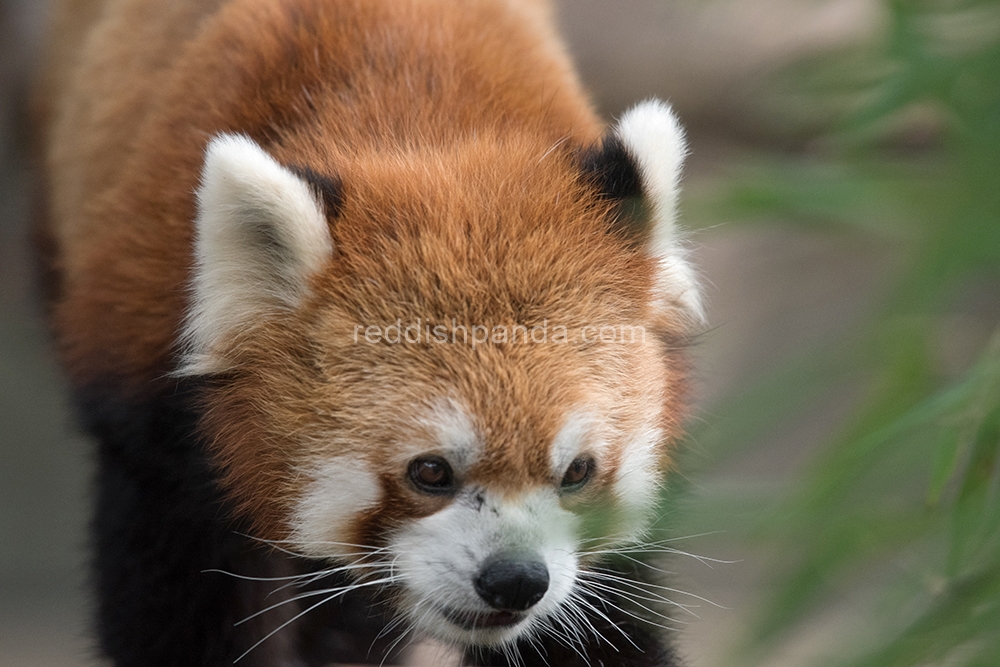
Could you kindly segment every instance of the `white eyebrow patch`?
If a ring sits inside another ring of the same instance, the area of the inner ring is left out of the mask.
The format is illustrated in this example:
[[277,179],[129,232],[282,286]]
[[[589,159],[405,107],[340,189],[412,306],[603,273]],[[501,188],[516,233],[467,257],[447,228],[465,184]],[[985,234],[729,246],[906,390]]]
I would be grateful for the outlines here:
[[583,450],[586,444],[596,445],[598,421],[588,412],[579,410],[570,413],[562,427],[553,439],[550,452],[550,462],[554,477],[560,480],[570,464]]
[[400,450],[403,457],[407,459],[425,452],[433,450],[445,454],[452,465],[459,468],[469,468],[482,452],[482,439],[467,409],[457,399],[449,398],[434,404],[432,408],[416,419],[416,431],[424,433],[415,439],[404,443]]

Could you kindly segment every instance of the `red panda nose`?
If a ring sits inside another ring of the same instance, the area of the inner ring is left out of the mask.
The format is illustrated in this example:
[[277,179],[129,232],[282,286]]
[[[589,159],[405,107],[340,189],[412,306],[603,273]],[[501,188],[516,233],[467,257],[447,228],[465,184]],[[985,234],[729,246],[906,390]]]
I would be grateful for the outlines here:
[[485,602],[495,609],[507,611],[523,611],[533,606],[542,599],[549,585],[549,573],[544,563],[538,561],[500,556],[490,559],[482,568],[474,583],[476,591]]

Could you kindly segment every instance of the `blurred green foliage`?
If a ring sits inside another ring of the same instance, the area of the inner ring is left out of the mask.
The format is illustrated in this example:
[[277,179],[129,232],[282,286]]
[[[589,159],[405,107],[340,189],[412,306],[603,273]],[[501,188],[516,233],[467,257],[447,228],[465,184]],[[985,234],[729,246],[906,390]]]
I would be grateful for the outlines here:
[[1000,275],[1000,2],[981,0],[887,0],[883,33],[875,41],[797,64],[782,81],[805,114],[828,121],[803,151],[761,156],[714,194],[719,219],[774,219],[846,229],[884,248],[898,261],[892,291],[867,321],[837,341],[772,371],[771,375],[712,409],[721,422],[693,433],[699,449],[722,462],[817,398],[846,383],[861,389],[855,408],[800,481],[770,497],[726,498],[728,506],[758,508],[745,533],[769,554],[768,595],[731,662],[735,665],[767,664],[785,640],[807,624],[821,623],[825,609],[854,595],[857,620],[817,657],[817,664],[841,667],[1000,667],[1000,328],[978,352],[978,361],[962,371],[945,368],[939,353],[949,317],[959,316],[977,290],[1000,302]]

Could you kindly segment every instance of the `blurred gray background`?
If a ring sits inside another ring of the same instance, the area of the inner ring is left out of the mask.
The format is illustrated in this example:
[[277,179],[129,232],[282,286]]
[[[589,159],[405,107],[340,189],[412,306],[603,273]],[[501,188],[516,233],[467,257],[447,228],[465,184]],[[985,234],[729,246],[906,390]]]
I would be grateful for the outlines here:
[[[46,4],[38,0],[0,0],[0,667],[53,667],[94,664],[87,631],[86,561],[88,498],[92,461],[90,444],[74,427],[67,408],[64,384],[54,363],[34,299],[28,243],[31,185],[28,167],[28,115],[23,103],[44,30]],[[792,150],[808,140],[808,130],[794,124],[762,92],[770,75],[799,56],[869,36],[881,20],[874,3],[862,0],[562,0],[559,18],[583,77],[608,118],[649,95],[671,100],[690,131],[692,153],[684,183],[692,196],[711,186],[742,151],[764,144]],[[887,258],[842,237],[778,225],[763,231],[725,225],[696,230],[691,236],[694,255],[703,272],[712,328],[700,341],[696,420],[713,420],[711,405],[726,389],[767,369],[775,361],[832,335],[861,314],[878,293]],[[677,559],[676,586],[717,602],[722,608],[704,605],[682,630],[681,643],[690,667],[711,667],[720,661],[757,587],[753,558],[725,536],[711,536],[686,543],[690,549],[710,558],[741,561],[708,567],[692,559]],[[730,465],[690,480],[701,496],[730,485],[780,484],[794,474],[808,448],[841,413],[849,398],[834,398],[822,412]],[[795,642],[779,664],[798,664]],[[822,639],[822,626],[802,637],[804,644]],[[848,616],[851,610],[833,610],[830,618]]]

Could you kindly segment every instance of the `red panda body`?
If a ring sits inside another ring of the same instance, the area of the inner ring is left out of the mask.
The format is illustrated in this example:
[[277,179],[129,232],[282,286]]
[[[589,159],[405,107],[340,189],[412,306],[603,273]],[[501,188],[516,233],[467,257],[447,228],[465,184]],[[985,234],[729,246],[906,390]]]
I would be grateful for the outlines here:
[[95,533],[99,634],[103,651],[119,665],[317,664],[393,660],[403,639],[428,635],[470,650],[482,664],[660,666],[675,665],[665,639],[621,605],[638,581],[600,572],[602,556],[642,538],[683,417],[684,341],[701,317],[697,292],[672,225],[684,138],[669,109],[657,101],[639,105],[606,131],[584,96],[541,2],[412,0],[232,0],[216,2],[63,2],[43,85],[51,271],[59,278],[50,305],[57,344],[86,423],[101,443]]

